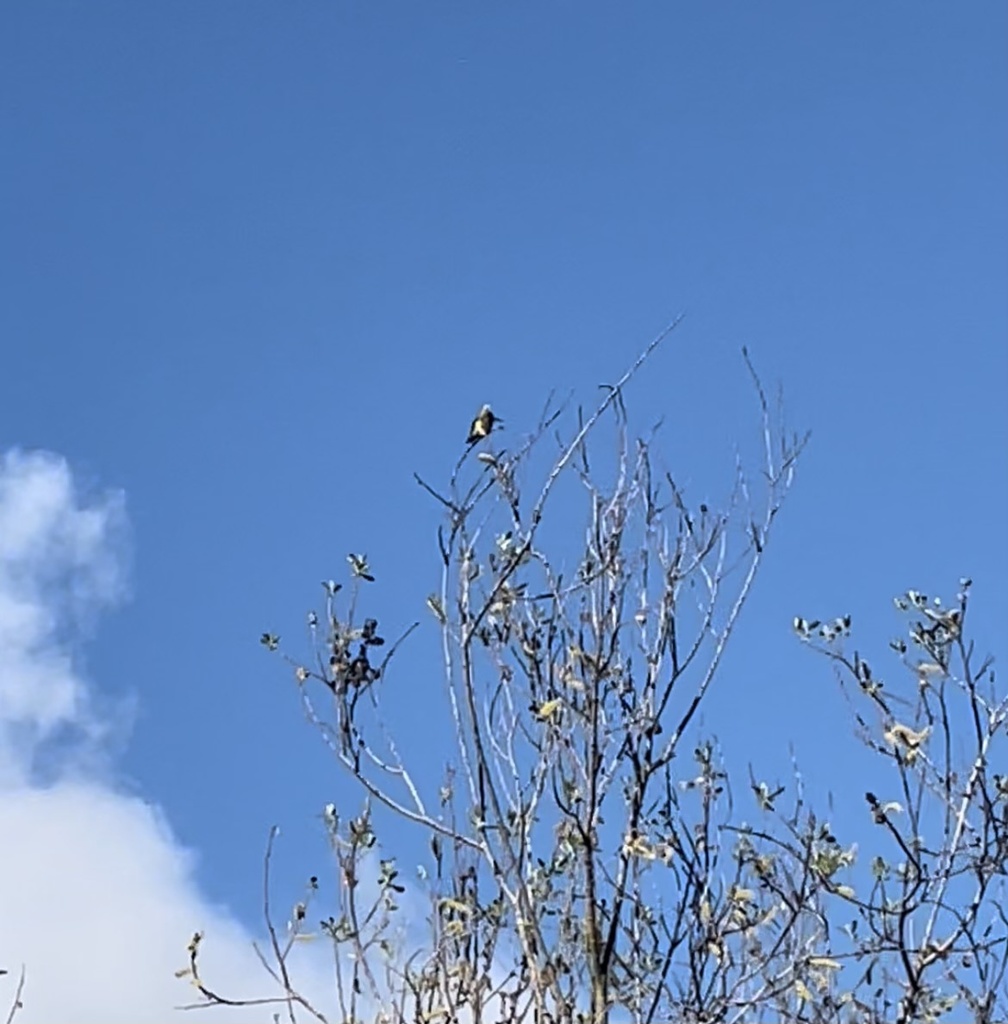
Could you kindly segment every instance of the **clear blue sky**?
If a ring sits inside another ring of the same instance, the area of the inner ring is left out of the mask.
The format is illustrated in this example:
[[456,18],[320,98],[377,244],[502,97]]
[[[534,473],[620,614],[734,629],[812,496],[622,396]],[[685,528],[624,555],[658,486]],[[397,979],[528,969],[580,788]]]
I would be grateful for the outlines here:
[[[375,598],[388,632],[426,614],[422,598],[434,587],[436,510],[410,476],[446,477],[476,406],[490,400],[520,437],[552,388],[590,400],[675,313],[688,318],[627,396],[642,431],[664,415],[663,458],[697,491],[728,484],[735,440],[750,446],[755,413],[738,350],[746,343],[768,383],[784,382],[792,422],[814,433],[755,597],[704,722],[739,754],[779,764],[793,739],[807,778],[824,792],[856,746],[829,671],[790,637],[791,616],[852,613],[877,652],[897,625],[889,598],[907,585],[952,596],[959,574],[974,575],[977,640],[1003,655],[1008,549],[1005,537],[1008,347],[1008,11],[1002,3],[732,4],[213,2],[27,2],[0,11],[0,444],[57,451],[89,487],[122,487],[132,528],[132,601],[102,622],[84,653],[94,685],[112,697],[134,695],[137,719],[113,769],[121,784],[160,804],[182,841],[198,849],[207,893],[254,919],[264,832],[275,821],[289,834],[285,871],[317,870],[314,813],[348,791],[302,718],[288,673],[256,644],[268,628],[296,642],[321,578],[343,574],[348,550],[367,551],[380,583]],[[418,659],[398,677],[404,710],[421,719],[438,669]]]

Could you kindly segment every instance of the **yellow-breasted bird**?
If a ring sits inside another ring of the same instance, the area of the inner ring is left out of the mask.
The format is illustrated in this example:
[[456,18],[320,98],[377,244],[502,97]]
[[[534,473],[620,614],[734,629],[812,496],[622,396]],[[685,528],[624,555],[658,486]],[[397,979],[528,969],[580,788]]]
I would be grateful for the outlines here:
[[503,422],[492,411],[489,405],[484,404],[472,422],[467,440],[467,444],[474,444],[481,439],[489,435],[494,425]]

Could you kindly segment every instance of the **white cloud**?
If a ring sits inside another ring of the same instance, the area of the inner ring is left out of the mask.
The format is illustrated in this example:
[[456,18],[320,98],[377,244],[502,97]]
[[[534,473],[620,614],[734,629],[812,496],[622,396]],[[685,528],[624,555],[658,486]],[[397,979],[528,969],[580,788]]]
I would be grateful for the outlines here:
[[[80,494],[65,461],[51,454],[12,452],[0,458],[0,839],[4,858],[0,877],[0,967],[11,972],[0,978],[0,1020],[5,1019],[22,962],[27,966],[23,1005],[17,1024],[147,1022],[194,1018],[171,1009],[199,995],[172,974],[185,963],[185,946],[195,927],[208,934],[200,964],[223,992],[248,996],[272,994],[247,934],[226,909],[212,904],[198,889],[193,876],[194,854],[180,846],[156,805],[115,790],[95,768],[115,719],[96,712],[94,693],[75,666],[74,650],[95,616],[124,593],[125,523],[123,496],[109,493],[92,499]],[[196,1015],[222,1021],[270,1021],[277,1006],[230,1011],[217,1007]]]
[[80,505],[66,463],[47,454],[8,452],[0,462],[0,653],[0,782],[7,784],[30,777],[47,751],[47,743],[61,732],[72,731],[79,742],[71,747],[82,753],[100,739],[102,725],[91,712],[88,689],[74,671],[70,654],[72,636],[122,591],[121,542],[124,523],[122,495],[108,495],[88,508]]

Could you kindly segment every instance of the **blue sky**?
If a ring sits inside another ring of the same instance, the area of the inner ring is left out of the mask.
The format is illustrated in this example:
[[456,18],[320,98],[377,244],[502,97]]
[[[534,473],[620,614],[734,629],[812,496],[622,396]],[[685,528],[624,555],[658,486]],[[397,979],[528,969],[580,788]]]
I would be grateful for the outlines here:
[[[285,826],[290,874],[316,871],[318,808],[349,790],[303,721],[288,674],[256,645],[264,628],[296,640],[321,578],[342,574],[348,550],[367,551],[379,581],[375,600],[388,631],[425,616],[422,599],[435,586],[437,510],[411,480],[447,476],[476,406],[491,400],[514,438],[530,427],[551,388],[589,402],[676,313],[687,318],[627,395],[633,421],[644,431],[663,416],[662,457],[698,493],[718,494],[730,481],[735,443],[751,447],[757,420],[739,350],[745,343],[767,383],[784,382],[791,422],[814,435],[705,724],[740,753],[782,764],[793,739],[807,778],[825,792],[856,748],[828,669],[793,641],[790,618],[852,613],[876,652],[898,625],[889,598],[907,585],[952,596],[960,574],[973,575],[977,642],[998,652],[1008,614],[1005,529],[1008,356],[1008,14],[1002,4],[420,4],[308,2],[32,3],[0,12],[0,339],[0,448],[46,449],[65,459],[84,494],[122,489],[129,526],[129,598],[71,643],[99,704],[132,706],[132,725],[113,730],[108,784],[160,806],[179,843],[197,850],[199,886],[244,921],[255,920],[262,845],[270,823]],[[422,717],[438,667],[414,664],[402,691],[404,713]]]

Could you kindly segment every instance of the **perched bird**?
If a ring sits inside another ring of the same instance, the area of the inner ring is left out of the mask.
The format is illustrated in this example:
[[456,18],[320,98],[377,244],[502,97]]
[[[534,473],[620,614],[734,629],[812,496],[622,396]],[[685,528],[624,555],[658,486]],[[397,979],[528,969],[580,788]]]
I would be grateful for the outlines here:
[[489,405],[484,404],[472,422],[467,440],[470,445],[489,435],[494,425],[502,422],[492,411]]

